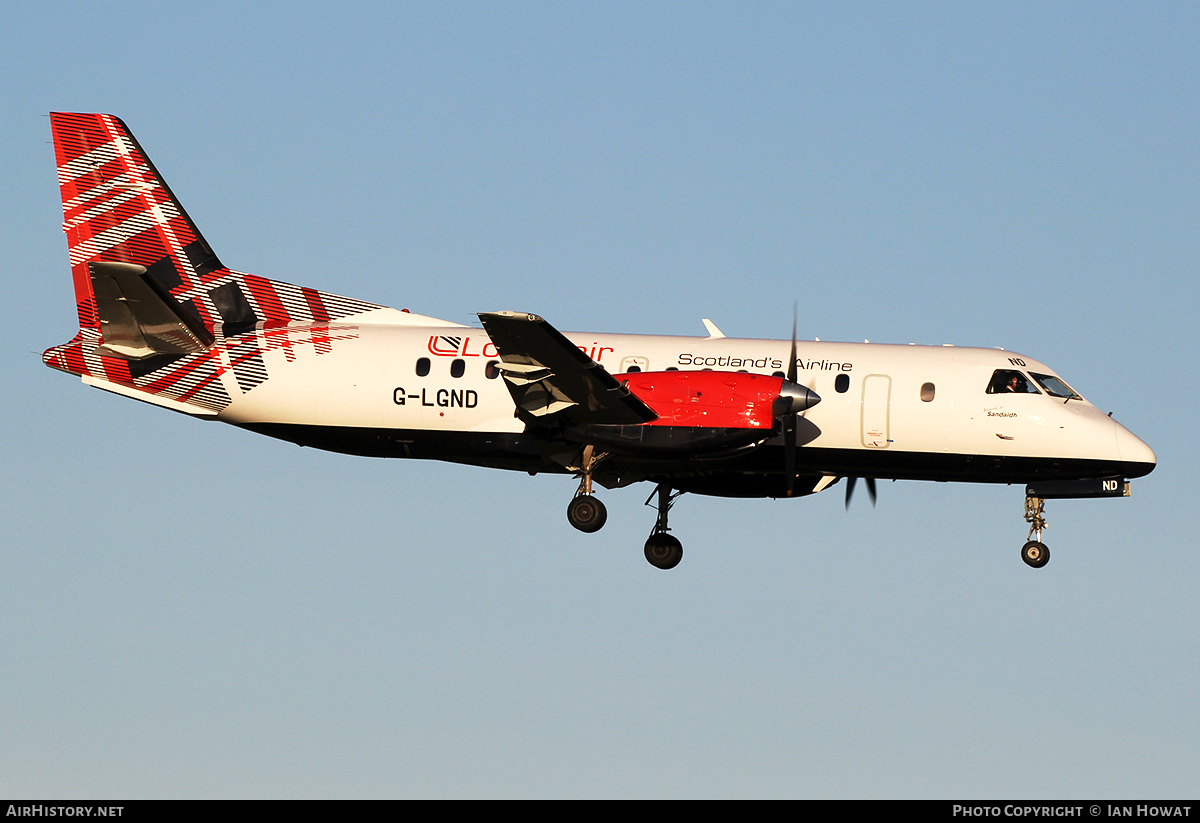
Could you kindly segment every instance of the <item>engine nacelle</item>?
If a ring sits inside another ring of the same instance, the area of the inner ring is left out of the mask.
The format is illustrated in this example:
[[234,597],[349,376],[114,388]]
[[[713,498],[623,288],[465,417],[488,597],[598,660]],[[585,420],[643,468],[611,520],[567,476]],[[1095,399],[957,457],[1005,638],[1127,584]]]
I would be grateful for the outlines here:
[[616,375],[628,389],[657,413],[660,418],[645,425],[654,426],[693,426],[747,429],[772,429],[776,419],[786,413],[801,411],[814,405],[820,398],[811,390],[778,377],[741,372],[689,371],[665,371]]
[[615,375],[623,385],[656,413],[659,418],[640,425],[590,425],[573,427],[566,433],[571,439],[592,444],[617,453],[648,456],[676,453],[709,454],[755,446],[774,435],[779,417],[809,408],[821,399],[813,391],[778,377],[740,372],[692,371],[665,371],[661,372],[638,372]]

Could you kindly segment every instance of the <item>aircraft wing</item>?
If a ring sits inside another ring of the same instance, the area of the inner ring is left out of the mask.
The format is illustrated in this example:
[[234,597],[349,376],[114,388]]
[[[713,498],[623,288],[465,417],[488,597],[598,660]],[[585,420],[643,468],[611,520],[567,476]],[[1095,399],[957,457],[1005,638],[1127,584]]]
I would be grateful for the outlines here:
[[654,420],[659,416],[628,390],[612,375],[542,318],[533,314],[510,312],[493,312],[478,315],[501,359],[500,369],[520,415],[527,422],[561,420],[571,425],[590,424],[637,425]]

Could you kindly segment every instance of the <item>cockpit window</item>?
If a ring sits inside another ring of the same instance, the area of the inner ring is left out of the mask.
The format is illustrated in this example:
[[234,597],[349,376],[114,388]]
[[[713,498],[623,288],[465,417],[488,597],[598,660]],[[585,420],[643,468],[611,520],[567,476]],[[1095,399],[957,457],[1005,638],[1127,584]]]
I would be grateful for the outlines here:
[[1031,393],[1036,394],[1040,393],[1036,387],[1032,385],[1022,372],[1014,370],[998,369],[993,374],[987,388],[987,394],[1020,393]]
[[1068,399],[1083,399],[1064,382],[1056,376],[1031,372],[1031,375],[1049,396]]

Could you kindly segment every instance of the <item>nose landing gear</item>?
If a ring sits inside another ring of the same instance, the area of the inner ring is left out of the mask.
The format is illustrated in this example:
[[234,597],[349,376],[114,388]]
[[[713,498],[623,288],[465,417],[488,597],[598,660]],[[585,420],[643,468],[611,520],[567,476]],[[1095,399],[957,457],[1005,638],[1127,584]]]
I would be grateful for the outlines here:
[[1023,561],[1033,568],[1042,568],[1049,560],[1049,552],[1042,540],[1041,532],[1046,526],[1044,507],[1046,499],[1067,499],[1128,497],[1130,493],[1130,483],[1119,475],[1096,478],[1030,481],[1026,486],[1025,519],[1030,525],[1029,537],[1021,552]]
[[1026,496],[1025,501],[1025,519],[1030,525],[1029,538],[1022,548],[1021,553],[1022,560],[1028,565],[1034,568],[1042,568],[1049,562],[1050,556],[1049,551],[1045,544],[1041,542],[1041,534],[1047,523],[1043,515],[1045,502],[1044,498]]

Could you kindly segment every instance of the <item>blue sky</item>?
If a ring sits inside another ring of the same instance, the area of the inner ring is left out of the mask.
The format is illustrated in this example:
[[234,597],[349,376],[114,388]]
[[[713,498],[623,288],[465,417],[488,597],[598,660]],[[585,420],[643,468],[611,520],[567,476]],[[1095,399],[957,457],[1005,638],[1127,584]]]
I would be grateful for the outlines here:
[[[1195,797],[1199,762],[1196,447],[1185,438],[1197,407],[1198,11],[1194,4],[389,4],[208,4],[196,8],[70,3],[13,5],[0,35],[4,165],[1,236],[9,286],[3,322],[5,571],[0,581],[0,791],[9,796],[197,797],[398,796]],[[106,111],[124,118],[225,263],[242,270],[463,322],[488,309],[534,310],[562,328],[700,335],[709,316],[730,336],[786,337],[797,300],[802,338],[999,346],[1038,357],[1156,448],[1160,467],[1125,500],[1049,503],[1051,565],[1034,573],[1017,558],[1025,533],[1021,488],[884,482],[874,511],[861,492],[846,513],[841,489],[792,502],[681,498],[671,521],[688,554],[672,574],[650,568],[640,550],[653,519],[642,486],[604,493],[610,522],[597,536],[574,532],[563,517],[573,482],[432,463],[378,461],[314,452],[108,396],[40,365],[40,351],[74,334],[74,314],[46,111]]]

